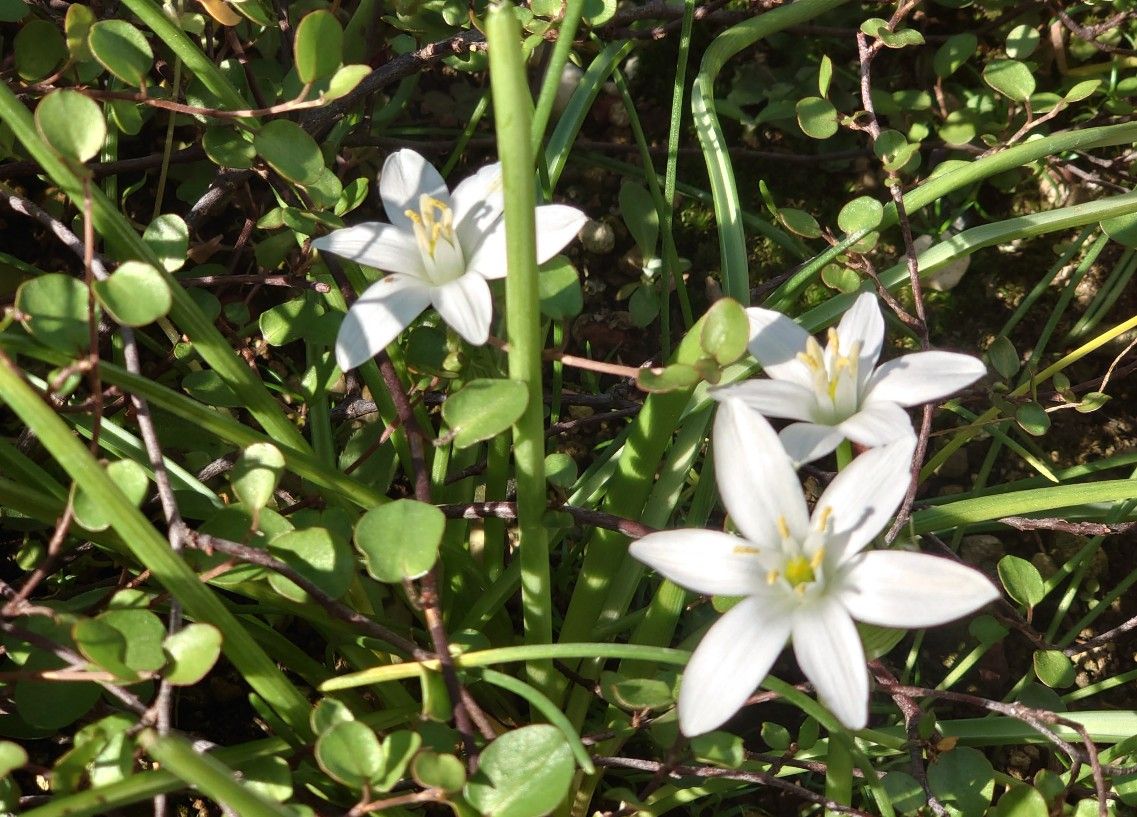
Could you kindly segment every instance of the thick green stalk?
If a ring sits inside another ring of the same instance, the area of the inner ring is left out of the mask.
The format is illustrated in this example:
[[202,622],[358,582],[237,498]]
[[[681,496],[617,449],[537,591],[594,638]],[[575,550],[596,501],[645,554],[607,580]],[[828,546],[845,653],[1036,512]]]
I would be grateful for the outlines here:
[[691,102],[694,121],[706,163],[713,196],[716,221],[718,228],[724,293],[745,305],[749,304],[749,268],[736,179],[732,166],[725,138],[716,115],[714,82],[726,62],[739,52],[761,39],[790,26],[804,23],[843,4],[849,0],[799,0],[736,25],[719,35],[705,52],[693,89]]
[[[496,132],[504,186],[504,215],[507,240],[506,319],[509,376],[527,384],[529,397],[526,409],[513,430],[524,632],[526,644],[546,644],[552,641],[552,605],[547,534],[542,521],[546,504],[544,457],[541,332],[536,257],[535,208],[535,164],[531,141],[531,103],[525,77],[520,26],[512,4],[507,2],[493,5],[487,16],[487,35]],[[547,688],[552,670],[550,662],[533,662],[527,667],[531,681],[540,689]]]
[[140,563],[147,566],[155,578],[183,605],[190,618],[215,625],[222,632],[224,653],[253,689],[265,699],[298,736],[309,736],[307,699],[290,682],[250,635],[177,554],[170,549],[169,544],[125,496],[102,467],[71,430],[26,382],[6,355],[0,355],[0,394],[7,405],[28,427],[71,478],[106,509],[112,527]]
[[[165,271],[154,250],[142,240],[131,224],[108,198],[97,187],[90,187],[92,218],[97,232],[104,238],[112,252],[121,259],[130,258],[147,262],[160,271],[170,288],[173,300],[169,315],[192,341],[195,351],[228,385],[265,430],[280,443],[301,451],[308,450],[307,442],[249,366],[232,350],[227,341],[178,282]],[[4,83],[0,83],[0,120],[7,124],[31,157],[81,211],[84,205],[85,189],[83,181],[67,163],[39,136],[31,113]]]

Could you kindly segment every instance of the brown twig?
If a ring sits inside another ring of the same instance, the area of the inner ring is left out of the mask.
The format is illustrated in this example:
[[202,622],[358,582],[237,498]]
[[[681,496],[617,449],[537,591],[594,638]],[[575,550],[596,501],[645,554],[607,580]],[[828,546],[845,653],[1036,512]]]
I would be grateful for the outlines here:
[[[641,538],[657,531],[657,529],[626,518],[599,511],[551,502],[548,506],[550,510],[562,511],[570,515],[579,524],[616,531],[633,539]],[[472,519],[493,518],[513,521],[517,519],[516,503],[507,501],[490,501],[488,502],[455,503],[438,506],[448,518],[459,519]]]

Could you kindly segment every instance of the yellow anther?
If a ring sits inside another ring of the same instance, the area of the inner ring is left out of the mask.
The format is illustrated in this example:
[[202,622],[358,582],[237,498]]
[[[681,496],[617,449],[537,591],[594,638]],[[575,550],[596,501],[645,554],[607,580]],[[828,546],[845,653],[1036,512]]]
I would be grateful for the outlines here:
[[824,532],[828,527],[833,511],[832,506],[825,506],[821,508],[817,521],[817,530]]
[[780,536],[782,539],[786,539],[790,538],[790,532],[787,521],[784,516],[779,516],[776,521],[776,525]]
[[778,571],[772,568],[767,574],[766,580],[768,584],[773,585],[779,579],[780,575]]
[[421,218],[418,212],[412,209],[408,209],[404,211],[404,215],[414,223],[417,224],[421,224],[422,222]]
[[815,571],[820,568],[824,560],[824,554],[825,556],[824,548],[818,548],[811,558],[810,563],[811,568]]
[[840,343],[838,333],[834,327],[830,327],[827,331],[827,336],[828,348],[834,355],[838,355],[840,350]]
[[744,545],[735,545],[732,552],[738,555],[758,555],[761,551],[755,547]]

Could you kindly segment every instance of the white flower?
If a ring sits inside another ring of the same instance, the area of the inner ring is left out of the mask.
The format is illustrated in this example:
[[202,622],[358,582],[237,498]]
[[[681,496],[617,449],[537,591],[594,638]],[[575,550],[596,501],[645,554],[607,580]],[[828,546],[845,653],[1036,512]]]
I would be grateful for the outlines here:
[[764,415],[795,420],[780,433],[784,447],[797,464],[815,460],[833,451],[844,438],[871,448],[912,434],[911,420],[903,408],[930,402],[965,387],[987,373],[983,362],[972,356],[940,351],[910,353],[876,367],[883,343],[884,323],[875,295],[866,293],[860,295],[835,328],[830,328],[826,348],[790,319],[774,310],[747,308],[751,331],[749,351],[760,362],[770,379],[754,379],[714,391],[716,399],[737,398]]
[[[433,305],[443,319],[471,344],[482,345],[488,338],[493,309],[488,281],[506,276],[507,265],[500,164],[487,166],[459,184],[451,194],[438,171],[419,154],[404,148],[387,157],[379,181],[380,196],[390,223],[369,222],[338,230],[311,242],[313,247],[389,273],[366,290],[350,309],[340,329],[336,344],[337,363],[344,370],[357,366],[382,350],[429,305]],[[544,262],[561,250],[578,232],[587,219],[581,211],[561,204],[536,207],[537,262]]]
[[683,675],[678,704],[680,729],[688,736],[718,728],[744,704],[790,639],[800,667],[816,689],[819,697],[848,729],[864,728],[868,718],[868,679],[865,655],[853,620],[887,627],[916,628],[944,623],[971,612],[997,597],[997,590],[981,573],[947,559],[904,551],[862,551],[897,508],[908,486],[913,440],[910,436],[860,455],[834,478],[810,514],[792,464],[767,420],[737,400],[727,399],[720,405],[713,432],[716,481],[725,506],[742,537],[703,529],[657,532],[632,543],[630,553],[676,583],[700,593],[745,597],[710,628],[691,658]]

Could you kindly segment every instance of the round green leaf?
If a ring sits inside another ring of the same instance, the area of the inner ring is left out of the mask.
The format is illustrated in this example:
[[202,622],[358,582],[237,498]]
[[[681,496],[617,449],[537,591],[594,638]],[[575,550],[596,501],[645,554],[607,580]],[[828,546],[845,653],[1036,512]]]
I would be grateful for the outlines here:
[[266,506],[270,500],[285,466],[285,460],[279,449],[270,443],[255,443],[244,449],[230,473],[230,481],[235,494],[244,505],[257,512]]
[[289,799],[293,792],[292,771],[287,760],[277,755],[267,755],[242,763],[241,768],[242,785],[275,802],[283,802]]
[[721,298],[713,304],[706,314],[700,336],[700,344],[703,351],[712,356],[720,365],[725,366],[737,361],[746,351],[750,333],[750,325],[744,308],[736,301],[730,298]]
[[354,715],[348,706],[338,699],[332,698],[322,698],[313,708],[309,720],[313,731],[318,735],[322,734],[338,723],[354,720]]
[[914,777],[904,771],[890,771],[884,777],[882,782],[889,799],[896,811],[903,813],[915,812],[926,804],[927,800],[923,787]]
[[163,675],[166,681],[174,686],[186,686],[196,684],[212,669],[220,654],[222,639],[220,631],[213,625],[195,622],[166,637],[162,646],[170,661]]
[[528,402],[528,389],[525,383],[516,380],[496,379],[475,379],[447,398],[442,407],[442,415],[453,436],[453,445],[460,450],[478,442],[491,438],[508,429],[523,413]]
[[[134,506],[139,506],[145,497],[148,486],[148,479],[145,469],[133,460],[116,460],[106,466],[107,475]],[[108,514],[108,508],[101,494],[93,495],[80,486],[76,494],[73,507],[76,520],[81,526],[90,531],[102,531],[110,527],[112,519]]]
[[370,66],[362,64],[352,64],[343,66],[336,70],[329,82],[328,87],[322,97],[327,101],[333,101],[343,97],[352,92],[372,70]]
[[50,273],[35,277],[25,282],[18,288],[14,304],[20,315],[23,326],[32,336],[49,347],[71,354],[86,348],[89,339],[87,287],[79,280],[71,276],[57,273]]
[[1016,60],[998,60],[990,63],[983,69],[983,79],[992,89],[1013,101],[1021,103],[1029,99],[1036,87],[1036,83],[1033,73],[1025,64]]
[[816,139],[826,139],[834,135],[838,129],[838,118],[836,109],[828,100],[820,97],[806,97],[796,103],[795,110],[799,126],[806,135]]
[[821,280],[827,286],[837,291],[849,293],[857,290],[860,285],[860,275],[854,270],[839,264],[827,264],[821,271]]
[[9,741],[0,741],[0,778],[5,777],[12,771],[21,767],[28,763],[28,756],[25,749],[19,744]]
[[975,123],[968,111],[956,110],[950,112],[942,124],[937,129],[937,133],[949,146],[968,144],[975,137],[977,132]]
[[1011,555],[1006,555],[1001,558],[997,565],[997,571],[1000,579],[1009,596],[1023,606],[1032,608],[1042,600],[1045,592],[1043,580],[1036,567],[1030,561]]
[[1080,413],[1092,413],[1100,408],[1111,399],[1109,395],[1105,393],[1096,391],[1086,393],[1081,400],[1076,406],[1076,410]]
[[62,155],[80,162],[85,162],[97,155],[103,146],[107,133],[106,123],[98,104],[79,92],[68,90],[57,90],[46,95],[36,107],[35,118],[37,129],[47,142]]
[[72,636],[79,651],[99,669],[109,672],[122,680],[134,680],[138,677],[125,662],[126,652],[126,640],[117,629],[97,619],[81,619],[72,627]]
[[365,559],[367,572],[378,581],[392,583],[420,577],[430,570],[436,560],[445,527],[445,516],[437,507],[405,498],[373,508],[360,518],[354,529],[354,543]]
[[[28,12],[27,4],[22,0],[0,0],[0,22],[18,22],[24,18]],[[3,777],[7,772],[3,772],[0,777]]]
[[88,45],[92,54],[99,63],[122,82],[135,87],[145,87],[147,77],[153,62],[153,53],[145,36],[138,28],[123,20],[110,19],[98,21],[91,26],[88,36]]
[[166,626],[158,616],[146,609],[113,609],[101,613],[98,617],[99,621],[116,629],[123,637],[126,644],[125,663],[133,670],[140,672],[155,672],[167,662],[162,649],[162,643],[167,634]]
[[1031,400],[1018,407],[1015,414],[1016,423],[1025,431],[1032,436],[1042,436],[1049,430],[1051,423],[1049,415],[1042,406]]
[[976,51],[978,44],[978,40],[975,34],[968,32],[950,36],[937,50],[933,59],[933,68],[937,76],[944,78],[951,75],[963,65]]
[[601,685],[602,693],[606,700],[622,708],[631,710],[652,709],[665,709],[674,703],[673,685],[664,680],[644,678],[626,678],[612,672],[604,672],[601,677]]
[[1040,41],[1039,31],[1034,27],[1026,24],[1022,24],[1015,27],[1008,33],[1005,43],[1005,50],[1008,57],[1018,60],[1026,59],[1036,50]]
[[1137,212],[1100,221],[1100,225],[1104,232],[1113,240],[1127,247],[1137,248]]
[[[27,680],[16,683],[11,697],[19,717],[33,727],[46,730],[57,730],[73,722],[85,714],[92,707],[102,694],[102,687],[92,682],[49,682]],[[37,651],[31,655],[21,669],[28,671],[34,671],[60,668],[63,662],[53,655]]]
[[969,747],[957,747],[951,751],[943,753],[928,768],[928,783],[933,794],[955,814],[965,817],[984,814],[991,801],[994,791],[994,771],[992,765],[979,750]]
[[142,109],[140,105],[130,100],[109,100],[107,104],[107,110],[110,120],[119,131],[128,135],[136,135],[140,132],[143,123],[142,116]]
[[992,817],[1047,817],[1051,813],[1046,801],[1042,794],[1032,786],[1024,784],[1017,784],[1008,789],[999,800],[992,813]]
[[295,62],[297,73],[301,81],[306,84],[331,76],[342,62],[344,31],[338,20],[332,12],[325,10],[318,10],[305,15],[297,26],[294,43]]
[[193,398],[208,405],[220,407],[243,407],[244,403],[223,380],[219,374],[211,369],[190,372],[182,381],[182,388]]
[[[269,549],[272,554],[286,563],[332,598],[339,598],[346,592],[355,574],[354,560],[349,549],[336,542],[328,529],[321,527],[313,527],[287,532],[270,541]],[[269,577],[269,583],[278,592],[285,597],[301,603],[308,601],[307,594],[289,580],[273,572]]]
[[778,221],[790,231],[805,238],[817,238],[821,236],[820,226],[815,218],[810,214],[802,210],[791,208],[780,208],[777,214]]
[[168,284],[160,271],[149,264],[138,261],[127,261],[120,265],[108,279],[94,282],[94,291],[99,301],[115,320],[126,326],[139,327],[147,325],[166,315],[172,304],[172,295]]
[[174,272],[183,266],[187,258],[189,243],[188,227],[180,215],[172,214],[162,214],[155,218],[144,231],[143,239],[159,258],[164,269],[169,272]]
[[243,131],[225,127],[215,127],[206,129],[202,144],[208,158],[215,164],[221,167],[236,169],[245,169],[253,166],[256,156],[256,148],[245,136]]
[[17,71],[21,79],[30,82],[36,82],[50,76],[66,58],[68,53],[65,38],[57,26],[46,20],[35,18],[25,23],[16,35],[12,44],[12,51]]
[[277,172],[286,179],[297,184],[306,185],[316,182],[325,169],[323,157],[315,140],[296,123],[283,119],[276,119],[264,125],[254,136],[253,144],[258,154]]
[[416,782],[423,787],[433,788],[450,793],[460,791],[467,781],[465,766],[455,755],[425,750],[416,755],[411,766],[411,773]]
[[578,476],[578,470],[575,462],[571,456],[562,452],[555,452],[545,456],[545,473],[547,481],[552,485],[562,488],[569,488],[574,484]]
[[399,730],[389,734],[382,743],[382,761],[380,769],[372,776],[371,782],[374,789],[384,792],[390,790],[404,777],[408,765],[422,744],[422,738],[418,733],[407,730]]
[[467,800],[485,817],[540,817],[554,810],[567,795],[574,771],[572,752],[560,731],[554,726],[541,724],[528,726],[503,734],[491,743],[480,756],[476,774],[467,782],[464,791]]
[[1075,668],[1072,660],[1059,650],[1037,650],[1033,656],[1033,664],[1035,672],[1040,681],[1050,688],[1065,688],[1073,684],[1075,680]]
[[89,61],[93,59],[87,40],[89,35],[90,28],[98,19],[90,8],[80,3],[72,3],[68,8],[65,16],[64,29],[67,48],[72,58],[77,61]]
[[1000,335],[993,341],[986,354],[989,362],[998,374],[1005,379],[1011,378],[1019,371],[1021,364],[1019,355],[1013,343],[1004,335]]
[[543,314],[554,320],[561,320],[579,315],[583,307],[583,295],[578,271],[568,258],[562,255],[557,255],[542,266],[538,273],[538,290],[540,301],[540,308]]
[[1066,91],[1062,98],[1066,103],[1070,104],[1084,100],[1093,94],[1101,84],[1101,80],[1097,79],[1092,79],[1079,82]]
[[877,200],[868,196],[863,196],[852,200],[843,206],[838,215],[838,226],[845,234],[850,234],[864,230],[873,230],[881,223],[883,216],[883,205]]
[[745,749],[742,737],[723,731],[716,730],[708,733],[701,734],[690,739],[690,748],[696,759],[700,762],[727,768],[740,768],[745,760]]
[[316,742],[315,755],[318,764],[330,777],[351,788],[357,790],[370,783],[372,777],[378,773],[382,766],[383,756],[379,741],[373,730],[361,722],[352,720],[338,723],[322,734]]
[[691,365],[676,363],[660,368],[640,368],[636,374],[637,387],[644,391],[651,393],[660,393],[692,387],[701,381],[701,377],[698,370]]

